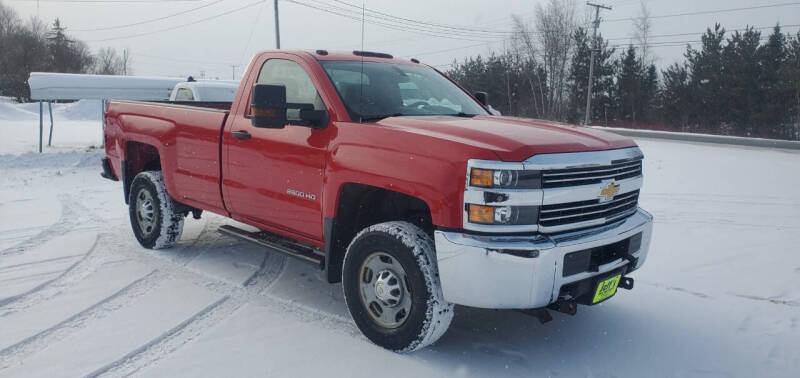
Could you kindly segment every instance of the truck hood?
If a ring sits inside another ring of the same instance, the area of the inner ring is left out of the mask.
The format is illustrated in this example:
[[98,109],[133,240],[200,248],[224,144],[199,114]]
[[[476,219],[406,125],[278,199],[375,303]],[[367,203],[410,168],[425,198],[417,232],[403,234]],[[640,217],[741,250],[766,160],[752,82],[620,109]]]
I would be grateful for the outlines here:
[[460,143],[491,150],[503,161],[522,161],[536,154],[575,152],[615,149],[636,146],[632,139],[590,128],[564,124],[550,121],[517,118],[513,117],[477,116],[470,118],[447,116],[404,116],[386,118],[377,123],[382,126]]

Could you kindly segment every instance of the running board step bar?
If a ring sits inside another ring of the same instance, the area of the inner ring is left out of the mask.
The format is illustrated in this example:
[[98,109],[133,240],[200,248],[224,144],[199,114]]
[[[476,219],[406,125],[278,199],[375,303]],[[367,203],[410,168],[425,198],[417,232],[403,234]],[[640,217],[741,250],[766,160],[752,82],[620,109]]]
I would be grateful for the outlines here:
[[220,233],[263,246],[272,249],[289,256],[311,264],[323,269],[325,265],[325,258],[323,252],[311,246],[305,245],[277,235],[266,231],[260,231],[254,232],[241,229],[228,225],[223,225],[218,230]]

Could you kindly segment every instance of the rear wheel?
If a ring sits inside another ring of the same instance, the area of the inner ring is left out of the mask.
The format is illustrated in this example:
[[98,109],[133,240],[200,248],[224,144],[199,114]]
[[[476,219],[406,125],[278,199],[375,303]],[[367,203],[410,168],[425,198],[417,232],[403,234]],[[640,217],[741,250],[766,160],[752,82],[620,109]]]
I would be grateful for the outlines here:
[[410,352],[432,344],[442,336],[449,326],[453,315],[453,305],[444,301],[440,287],[433,243],[429,235],[415,225],[405,222],[386,222],[369,227],[359,233],[350,245],[345,256],[342,281],[347,306],[356,324],[365,336],[379,346],[398,352]]
[[139,242],[143,247],[151,249],[159,249],[172,247],[179,241],[182,233],[184,218],[183,214],[175,213],[175,204],[167,193],[161,171],[146,171],[138,174],[132,182],[129,197],[129,210],[130,220],[133,232]]

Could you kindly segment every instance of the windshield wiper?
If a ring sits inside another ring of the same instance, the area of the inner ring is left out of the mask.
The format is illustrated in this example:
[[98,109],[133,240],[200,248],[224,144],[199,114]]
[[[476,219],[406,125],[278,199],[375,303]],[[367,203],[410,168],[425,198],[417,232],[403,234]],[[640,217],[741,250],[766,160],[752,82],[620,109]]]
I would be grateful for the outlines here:
[[462,112],[458,112],[460,113],[452,114],[450,115],[454,116],[467,118],[471,118],[477,116],[477,114],[470,114]]
[[405,116],[417,116],[421,117],[436,116],[450,116],[467,118],[471,118],[477,116],[477,114],[470,114],[462,112],[457,113],[441,114],[407,114],[397,113],[382,115],[370,115],[364,116],[360,118],[360,122],[374,122],[382,120],[386,118],[392,117]]
[[360,117],[360,121],[361,123],[366,122],[371,122],[378,121],[382,120],[386,118],[393,117],[401,116],[404,114],[398,113],[392,113],[394,114],[376,115],[369,115]]
[[477,114],[470,114],[462,112],[457,112],[459,113],[438,114],[420,114],[420,116],[450,116],[467,118],[471,118],[477,116]]

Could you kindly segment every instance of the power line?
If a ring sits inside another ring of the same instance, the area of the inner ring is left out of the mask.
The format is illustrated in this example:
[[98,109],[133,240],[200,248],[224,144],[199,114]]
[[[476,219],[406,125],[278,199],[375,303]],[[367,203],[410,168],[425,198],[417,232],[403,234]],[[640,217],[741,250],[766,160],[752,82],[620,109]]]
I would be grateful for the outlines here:
[[[394,24],[381,22],[370,19],[364,22],[384,27],[389,29],[425,35],[440,38],[463,40],[478,42],[486,42],[486,39],[479,40],[475,39],[459,37],[458,34],[436,33],[430,30],[414,29],[410,29]],[[324,8],[311,4],[295,0],[284,0],[284,1],[298,5],[318,10],[360,22],[362,21],[361,17],[357,17],[343,12]]]
[[[365,15],[366,16],[403,27],[411,27],[430,32],[452,35],[478,37],[497,37],[505,32],[497,31],[480,30],[441,24],[437,24],[400,17],[364,7]],[[356,13],[355,11],[315,0],[309,0],[316,3],[320,3],[339,10]],[[339,3],[355,8],[359,9],[358,14],[360,16],[361,7],[339,0],[333,0]]]
[[[393,19],[401,20],[419,24],[427,25],[441,28],[462,31],[470,31],[488,33],[498,33],[503,34],[508,32],[504,31],[499,31],[493,30],[479,29],[462,26],[457,26],[423,21],[405,18],[378,11],[373,9],[365,8],[366,11],[376,14],[386,16]],[[359,6],[340,0],[332,0],[338,3],[344,4],[348,6],[356,8],[360,8]]]
[[184,2],[197,2],[203,0],[8,0],[15,2],[38,2],[63,3],[130,3],[161,3]]
[[175,26],[152,31],[148,32],[124,36],[93,40],[89,40],[86,42],[101,42],[115,40],[134,38],[163,32],[177,29],[193,25],[214,19],[252,7],[266,1],[264,0],[259,0],[257,1],[235,9],[221,13],[192,22]]
[[[506,32],[489,32],[469,30],[454,30],[439,26],[433,26],[423,23],[390,15],[365,8],[365,12],[369,11],[370,13],[364,15],[364,18],[370,17],[369,23],[396,28],[400,28],[404,31],[412,31],[407,28],[413,28],[415,32],[435,33],[435,36],[465,37],[478,38],[497,38]],[[360,6],[350,5],[357,8],[358,11],[316,0],[306,0],[320,5],[314,5],[301,1],[288,1],[298,4],[340,15],[349,15],[350,18],[355,17],[360,21],[362,17]]]
[[475,47],[489,45],[493,43],[500,42],[498,41],[490,41],[492,42],[487,42],[474,44],[463,46],[456,47],[442,50],[429,51],[425,52],[411,54],[407,54],[407,56],[416,57],[431,55],[447,52],[455,51]]
[[243,50],[239,61],[240,63],[245,59],[245,55],[252,39],[255,30],[259,20],[264,7],[264,3],[260,6],[252,25],[248,38]]
[[191,63],[209,65],[216,65],[229,66],[233,63],[227,62],[202,61],[199,60],[185,59],[169,57],[165,57],[145,54],[140,53],[136,53],[133,55],[137,56],[168,61],[176,62]]
[[[684,41],[669,41],[657,42],[650,44],[643,45],[649,47],[669,47],[682,46],[693,43],[702,43],[702,40],[686,40]],[[640,48],[642,45],[616,44],[608,47],[617,48],[617,47],[624,48],[632,47],[636,49]],[[759,36],[759,41],[764,41],[769,39],[769,35]]]
[[[649,38],[661,38],[666,37],[687,36],[696,35],[705,33],[705,31],[701,32],[668,34],[654,35],[650,35]],[[746,31],[750,28],[745,27],[744,28],[734,29],[726,29],[725,32],[737,32]],[[758,30],[773,29],[776,25],[769,26],[753,27],[751,29]],[[615,38],[608,38],[604,41],[609,41],[630,39],[630,37],[617,37]],[[785,28],[800,27],[800,24],[793,24],[789,25],[779,25],[781,29]]]
[[216,4],[226,0],[216,0],[198,7],[192,8],[187,10],[156,18],[137,22],[128,24],[106,27],[95,28],[85,29],[72,29],[69,31],[76,32],[82,32],[97,31],[117,29],[131,27],[149,23],[163,20],[181,15],[190,13]]
[[[784,3],[754,6],[737,8],[733,8],[713,10],[681,13],[662,15],[650,16],[651,19],[657,19],[677,17],[698,15],[702,15],[734,12],[759,9],[791,6],[800,5],[800,2],[790,2],[788,3]],[[609,22],[632,21],[638,18],[635,17],[630,17],[626,18],[623,18],[604,20],[605,22]]]
[[[489,42],[465,45],[441,50],[436,50],[410,54],[402,54],[405,56],[416,57],[439,54],[440,53],[455,51],[475,47],[489,45],[500,41],[492,41],[494,42]],[[677,44],[677,46],[687,43],[699,43],[699,40],[690,40],[688,41],[665,41],[648,43],[644,46],[655,47],[660,47],[661,44],[668,43]],[[654,35],[648,36],[652,38],[701,35],[705,33],[705,31],[698,31],[700,32],[668,34]],[[610,41],[630,39],[630,37],[617,37],[613,38],[607,38],[603,41]],[[781,29],[789,28],[800,27],[800,24],[793,24],[789,25],[779,25]],[[772,26],[767,26],[751,27],[755,30],[771,29],[775,27],[774,25]],[[748,30],[748,28],[741,28],[737,29],[726,29],[726,32],[739,32]],[[613,48],[622,47],[627,47],[629,44],[621,43],[608,45]]]

